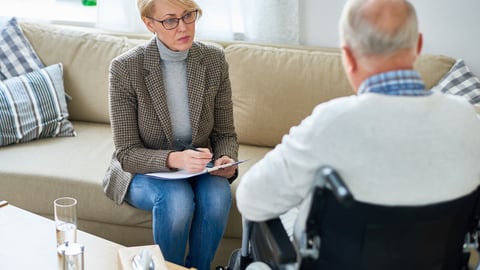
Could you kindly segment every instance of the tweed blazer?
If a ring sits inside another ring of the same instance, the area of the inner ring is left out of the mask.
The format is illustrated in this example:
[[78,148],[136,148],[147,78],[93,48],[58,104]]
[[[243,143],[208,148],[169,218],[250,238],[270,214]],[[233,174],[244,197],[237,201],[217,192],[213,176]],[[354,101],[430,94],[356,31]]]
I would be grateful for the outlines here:
[[[175,151],[176,143],[172,130],[163,80],[160,55],[156,43],[156,36],[144,45],[135,47],[112,60],[110,66],[109,89],[110,116],[115,150],[103,181],[104,193],[118,204],[122,203],[133,175],[140,173],[146,173],[171,170],[167,167],[167,158],[170,152]],[[233,107],[228,67],[223,50],[214,46],[195,41],[189,51],[186,61],[186,68],[192,143],[196,147],[210,147],[215,159],[225,155],[238,160],[238,144],[233,119]]]

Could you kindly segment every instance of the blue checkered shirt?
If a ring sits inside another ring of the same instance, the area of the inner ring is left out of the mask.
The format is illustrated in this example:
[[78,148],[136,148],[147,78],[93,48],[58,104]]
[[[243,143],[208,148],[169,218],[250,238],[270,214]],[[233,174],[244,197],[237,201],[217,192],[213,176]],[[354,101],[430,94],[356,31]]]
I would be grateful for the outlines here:
[[377,74],[370,77],[361,84],[358,90],[358,94],[369,93],[375,93],[388,95],[409,96],[426,96],[432,94],[432,91],[425,90],[425,85],[417,71],[413,70],[397,70]]

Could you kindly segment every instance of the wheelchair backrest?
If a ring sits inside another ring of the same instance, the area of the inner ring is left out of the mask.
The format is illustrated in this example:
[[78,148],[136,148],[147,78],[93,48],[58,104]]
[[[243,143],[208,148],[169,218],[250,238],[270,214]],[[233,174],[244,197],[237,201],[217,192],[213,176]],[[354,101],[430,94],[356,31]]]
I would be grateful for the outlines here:
[[315,211],[311,211],[307,221],[307,230],[309,239],[319,235],[320,241],[319,257],[315,260],[308,258],[303,258],[300,264],[302,269],[381,270],[451,269],[460,269],[463,264],[463,245],[466,233],[478,224],[478,209],[479,189],[465,196],[450,201],[420,206],[387,206],[365,203],[354,200],[347,205],[341,201],[327,188],[317,187],[316,194],[312,200]]

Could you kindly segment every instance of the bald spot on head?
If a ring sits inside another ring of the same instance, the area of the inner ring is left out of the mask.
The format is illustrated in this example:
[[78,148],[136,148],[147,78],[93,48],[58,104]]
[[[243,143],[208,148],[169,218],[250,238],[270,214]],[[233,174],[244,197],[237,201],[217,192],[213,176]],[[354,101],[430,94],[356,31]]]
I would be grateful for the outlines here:
[[392,35],[396,34],[408,18],[408,9],[404,0],[369,0],[364,6],[362,11],[364,18],[368,21],[373,25],[375,25],[377,29],[385,33]]

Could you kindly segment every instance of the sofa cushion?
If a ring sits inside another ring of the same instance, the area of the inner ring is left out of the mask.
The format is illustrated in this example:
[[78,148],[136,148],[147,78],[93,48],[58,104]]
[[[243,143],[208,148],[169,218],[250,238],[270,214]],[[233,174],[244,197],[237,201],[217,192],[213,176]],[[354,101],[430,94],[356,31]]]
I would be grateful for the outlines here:
[[309,115],[316,104],[341,96],[353,94],[343,70],[339,53],[328,50],[323,51],[319,49],[315,51],[271,47],[242,44],[235,44],[226,47],[225,51],[227,60],[229,64],[234,110],[235,125],[240,143],[272,147],[279,143],[283,135],[287,133],[292,126],[299,124],[302,119]]
[[428,54],[422,54],[417,60],[415,64],[415,69],[419,71],[423,80],[425,84],[426,89],[430,89],[436,85],[439,81],[451,68],[455,64],[455,59],[447,56],[442,55]]
[[63,27],[22,22],[21,26],[25,35],[45,65],[61,62],[64,68],[65,89],[73,99],[69,104],[70,119],[80,121],[88,121],[102,123],[109,123],[108,96],[108,87],[109,65],[112,59],[137,44],[124,37],[119,37],[100,33],[95,29],[85,29],[81,31],[74,27]]
[[[344,73],[339,49],[296,47],[285,48],[246,44],[233,44],[227,46],[225,50],[227,60],[229,64],[234,108],[235,125],[240,143],[272,147],[279,143],[283,135],[287,134],[291,127],[300,123],[302,119],[309,115],[316,105],[334,98],[354,94]],[[437,83],[440,78],[448,71],[455,61],[453,58],[437,55],[422,55],[418,60],[415,67],[421,74],[428,89]]]
[[[119,206],[105,196],[102,186],[102,180],[113,152],[113,143],[110,125],[77,121],[73,123],[79,136],[74,137],[37,140],[29,143],[6,146],[0,150],[0,177],[1,181],[0,198],[5,199],[17,206],[45,216],[53,216],[53,200],[58,197],[69,196],[77,198],[78,202],[77,214],[79,219],[79,228],[83,230],[85,222],[92,222],[123,227],[133,226],[142,227],[151,233],[151,213],[133,208],[127,204]],[[105,231],[103,237],[110,239],[125,239],[125,243],[129,243],[128,238],[135,238],[130,235],[120,235],[115,231]],[[130,239],[131,243],[140,239]],[[151,236],[147,233],[149,240],[151,241]]]
[[0,146],[18,143],[27,142],[36,139],[52,137],[74,136],[75,132],[71,123],[68,119],[68,113],[65,95],[63,85],[63,73],[61,64],[55,64],[42,69],[30,72],[20,76],[11,78],[0,82]]
[[474,75],[466,65],[462,59],[458,59],[452,68],[448,71],[434,88],[436,91],[440,91],[446,94],[458,95],[466,98],[471,104],[476,105],[474,104],[480,105],[480,82],[479,78]]
[[18,25],[17,19],[13,16],[1,30],[0,35],[0,80],[4,80],[13,77],[45,67],[29,42]]

